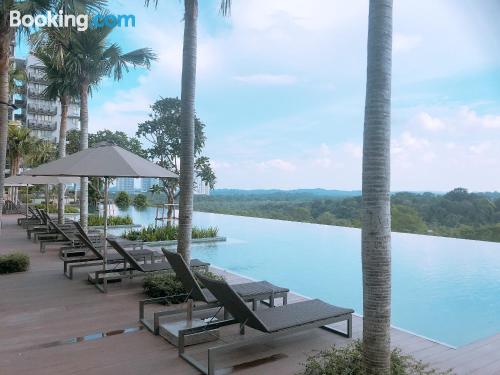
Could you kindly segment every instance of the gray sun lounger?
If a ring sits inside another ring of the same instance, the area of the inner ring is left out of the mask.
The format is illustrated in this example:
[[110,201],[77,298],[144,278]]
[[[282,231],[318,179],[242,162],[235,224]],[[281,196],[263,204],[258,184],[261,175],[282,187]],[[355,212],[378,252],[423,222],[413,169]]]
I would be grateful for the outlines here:
[[25,217],[18,218],[17,221],[18,225],[26,225],[29,223],[33,225],[40,224],[41,224],[41,220],[33,209],[32,207],[28,207],[28,214],[24,213]]
[[57,224],[49,218],[48,219],[49,226],[52,231],[47,234],[41,234],[37,236],[37,238],[40,244],[40,252],[45,253],[47,246],[69,246],[72,248],[79,248],[83,246],[80,240],[76,235],[77,230],[73,223],[65,226],[61,226]]
[[[206,288],[201,287],[193,273],[180,254],[163,249],[161,250],[174,271],[186,291],[186,299],[191,299],[195,301],[203,302],[207,305],[197,306],[189,305],[192,310],[187,312],[189,316],[194,311],[209,309],[220,306],[218,299]],[[276,286],[266,281],[258,281],[231,285],[233,288],[244,301],[248,302],[252,302],[252,309],[256,310],[259,301],[269,300],[269,306],[274,307],[276,298],[282,298],[283,305],[287,305],[287,295],[290,289]],[[170,296],[144,300],[139,302],[140,320],[144,325],[156,335],[159,335],[159,317],[176,314],[181,310],[172,310],[157,312],[153,313],[153,327],[151,327],[149,322],[144,319],[144,305],[147,304],[161,302]]]
[[[140,263],[126,250],[124,248],[117,239],[106,238],[106,240],[119,255],[123,257],[124,261],[124,266],[121,268],[110,269],[95,271],[95,273],[89,274],[89,281],[95,284],[95,285],[99,290],[103,291],[100,287],[99,283],[101,278],[105,278],[107,274],[113,274],[111,278],[116,279],[131,278],[139,276],[144,276],[155,272],[164,271],[172,271],[172,268],[162,255],[162,261],[149,263]],[[196,259],[191,259],[191,268],[202,270],[207,270],[210,264]]]
[[[343,321],[347,321],[347,332],[334,331],[337,333],[348,338],[352,337],[352,314],[354,310],[335,306],[316,299],[299,302],[270,309],[263,309],[256,311],[252,311],[234,289],[225,282],[211,279],[197,274],[202,283],[211,291],[230,313],[235,318],[233,319],[210,323],[204,326],[182,330],[179,334],[179,344],[178,349],[179,355],[194,367],[205,374],[214,375],[216,370],[216,357],[222,353],[251,344],[260,344],[280,336],[284,336],[304,331]],[[240,324],[240,334],[244,334],[245,325],[265,334],[211,348],[208,349],[208,364],[205,366],[185,352],[185,342],[186,336],[200,333],[211,329],[215,329],[235,323]]]
[[[65,276],[72,280],[75,268],[81,268],[102,265],[104,260],[102,253],[97,249],[95,245],[85,232],[79,227],[82,231],[76,235],[85,247],[83,248],[89,252],[82,256],[77,256],[61,257],[64,264],[64,272]],[[129,250],[128,253],[139,262],[146,262],[149,258],[153,263],[158,254],[151,250],[142,248],[135,250]],[[112,254],[107,254],[106,261],[108,265],[123,264],[123,268],[125,265],[123,256],[116,253],[110,253]]]

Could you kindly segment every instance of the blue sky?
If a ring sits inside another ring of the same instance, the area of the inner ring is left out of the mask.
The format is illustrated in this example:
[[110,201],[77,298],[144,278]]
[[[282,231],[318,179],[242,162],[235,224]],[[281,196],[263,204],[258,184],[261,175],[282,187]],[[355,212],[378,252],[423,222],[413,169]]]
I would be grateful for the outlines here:
[[[359,189],[361,185],[361,160],[365,80],[368,1],[312,0],[234,0],[231,17],[224,18],[217,13],[218,2],[203,0],[200,5],[199,27],[198,80],[196,106],[199,117],[206,123],[207,142],[206,153],[212,160],[218,179],[217,188],[300,188]],[[473,190],[500,190],[500,29],[498,23],[500,8],[495,0],[409,0],[394,3],[393,105],[392,140],[392,190],[448,190],[461,185]],[[121,83],[106,79],[92,98],[90,112],[90,131],[104,129],[123,130],[133,136],[139,123],[147,118],[149,105],[160,97],[180,96],[180,81],[183,25],[182,20],[182,1],[161,1],[158,8],[143,8],[143,1],[112,1],[111,12],[136,15],[136,28],[116,29],[112,37],[127,50],[148,46],[154,49],[159,58],[150,71],[131,71]]]

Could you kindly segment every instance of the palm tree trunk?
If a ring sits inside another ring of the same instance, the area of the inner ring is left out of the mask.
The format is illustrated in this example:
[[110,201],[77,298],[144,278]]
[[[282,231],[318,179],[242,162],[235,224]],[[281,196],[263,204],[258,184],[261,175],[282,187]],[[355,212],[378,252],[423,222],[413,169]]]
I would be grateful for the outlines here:
[[[59,158],[64,158],[66,155],[66,136],[67,126],[68,104],[69,100],[68,96],[63,96],[60,98],[61,106],[61,117],[59,135],[58,154]],[[65,184],[59,184],[58,189],[58,220],[59,224],[64,224],[65,200],[64,202]]]
[[198,4],[198,0],[184,0],[185,12],[184,23],[185,21],[183,48],[182,84],[181,93],[181,148],[180,171],[179,222],[178,243],[177,252],[181,254],[189,265],[192,230],[193,200],[194,166],[194,126],[195,104],[196,70],[197,40],[197,26]]
[[[88,94],[89,82],[87,81],[83,81],[81,86],[80,99],[80,150],[88,149]],[[80,183],[80,223],[84,230],[87,230],[88,222],[88,177],[82,177]]]
[[390,205],[390,148],[391,102],[392,28],[392,0],[370,0],[368,40],[367,75],[364,132],[362,191],[363,208],[362,237],[363,301],[363,352],[366,375],[390,375],[390,331],[391,309],[391,228]]
[[[3,30],[0,33],[0,101],[7,103],[9,99],[9,93],[8,89],[9,85],[9,61],[10,49],[11,29],[7,29],[8,31]],[[8,106],[0,104],[0,229],[1,231],[2,216],[2,212],[4,201],[4,187],[5,177],[6,157],[8,133]]]

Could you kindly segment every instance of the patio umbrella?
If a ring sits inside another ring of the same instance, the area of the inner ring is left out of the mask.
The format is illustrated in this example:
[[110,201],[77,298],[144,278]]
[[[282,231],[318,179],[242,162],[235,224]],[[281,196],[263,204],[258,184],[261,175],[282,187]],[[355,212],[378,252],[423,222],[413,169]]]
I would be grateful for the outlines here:
[[[37,176],[62,176],[85,177],[101,177],[105,179],[104,198],[105,201],[104,208],[104,270],[106,266],[106,239],[107,231],[108,199],[109,177],[128,177],[137,178],[141,177],[162,178],[178,178],[178,175],[156,164],[122,148],[113,144],[104,142],[93,147],[45,164],[26,172],[26,174]],[[106,292],[107,283],[104,277],[103,284],[103,288]]]
[[[22,175],[12,176],[5,179],[5,186],[26,186],[27,196],[28,199],[28,185],[46,185],[46,208],[48,214],[48,185],[65,184],[71,184],[80,182],[78,178],[70,177],[48,176],[34,176],[23,174]],[[28,200],[26,203],[26,215],[28,215]]]

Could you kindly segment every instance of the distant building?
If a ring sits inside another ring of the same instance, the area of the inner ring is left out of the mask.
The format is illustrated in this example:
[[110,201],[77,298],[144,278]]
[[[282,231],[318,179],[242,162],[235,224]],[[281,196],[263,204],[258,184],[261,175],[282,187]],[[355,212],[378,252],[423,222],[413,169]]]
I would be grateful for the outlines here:
[[209,185],[202,181],[201,177],[197,176],[196,178],[195,176],[195,181],[194,194],[197,195],[210,195],[210,189]]
[[[15,113],[14,118],[22,123],[26,127],[32,130],[32,134],[36,137],[58,143],[59,135],[61,106],[59,100],[48,100],[42,95],[47,86],[47,82],[44,78],[43,65],[40,61],[30,54],[27,59],[15,59],[16,67],[24,69],[26,73],[26,87],[23,87],[21,94],[16,96],[15,104],[21,109]],[[67,130],[79,129],[80,125],[79,120],[79,104],[76,100],[69,104],[68,115]]]
[[113,190],[119,192],[123,191],[129,194],[133,194],[135,193],[134,182],[134,178],[117,178],[115,182],[115,186]]
[[159,179],[155,178],[142,178],[141,181],[141,191],[144,192],[149,192],[151,187],[154,185],[159,185],[160,183]]

